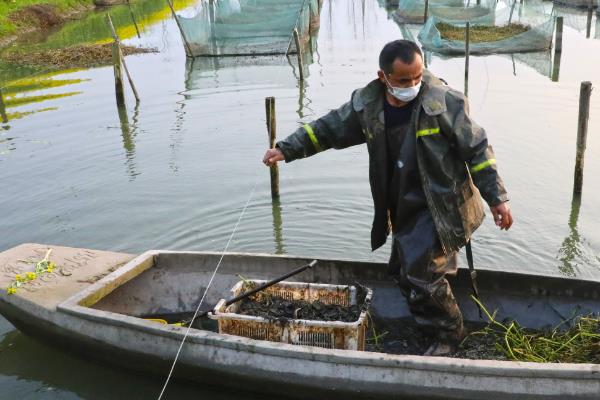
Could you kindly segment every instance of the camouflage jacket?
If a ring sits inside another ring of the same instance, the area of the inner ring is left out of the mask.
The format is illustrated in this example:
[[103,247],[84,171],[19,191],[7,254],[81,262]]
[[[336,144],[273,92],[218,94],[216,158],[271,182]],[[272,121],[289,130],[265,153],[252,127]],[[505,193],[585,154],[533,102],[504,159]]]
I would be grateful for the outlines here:
[[[417,137],[416,150],[420,176],[429,209],[434,220],[443,249],[447,253],[460,250],[483,221],[484,212],[480,194],[491,207],[509,199],[496,167],[496,161],[484,130],[469,118],[467,99],[459,92],[452,89],[426,70],[412,115],[410,129]],[[374,217],[371,234],[371,246],[374,251],[384,244],[390,231],[389,213],[387,206],[389,177],[383,108],[385,86],[375,79],[365,87],[354,91],[350,101],[320,118],[302,127],[285,139],[277,143],[287,162],[306,157],[331,148],[340,149],[366,142],[370,158],[369,175],[374,207]]]

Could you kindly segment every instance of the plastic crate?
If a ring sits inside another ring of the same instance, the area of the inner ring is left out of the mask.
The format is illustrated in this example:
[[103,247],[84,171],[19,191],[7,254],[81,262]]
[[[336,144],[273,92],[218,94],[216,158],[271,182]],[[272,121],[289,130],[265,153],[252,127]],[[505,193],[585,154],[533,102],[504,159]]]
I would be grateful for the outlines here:
[[[325,348],[355,350],[364,350],[367,321],[367,314],[365,306],[356,322],[325,321],[294,319],[273,320],[261,317],[237,314],[240,302],[225,307],[226,299],[218,302],[209,318],[218,321],[219,333],[225,333],[254,339],[281,342],[297,345],[315,346]],[[326,304],[335,304],[345,306],[355,305],[357,301],[357,290],[355,286],[288,282],[284,281],[274,285],[254,295],[254,300],[261,301],[265,295],[281,297],[290,300],[304,300],[310,302],[318,300]],[[233,296],[237,296],[243,293],[244,287],[244,281],[240,281],[231,290]],[[365,287],[366,293],[364,301],[367,307],[372,297],[372,291]],[[258,286],[266,282],[262,280],[248,280]]]

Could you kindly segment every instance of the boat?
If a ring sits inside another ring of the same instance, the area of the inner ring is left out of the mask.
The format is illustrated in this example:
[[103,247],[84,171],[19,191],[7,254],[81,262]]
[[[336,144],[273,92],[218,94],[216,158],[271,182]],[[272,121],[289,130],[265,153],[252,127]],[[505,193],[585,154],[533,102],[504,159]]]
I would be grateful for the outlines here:
[[[185,327],[148,320],[145,316],[185,313],[195,309],[222,255],[222,262],[206,295],[202,311],[210,310],[239,280],[238,274],[250,279],[272,279],[308,262],[306,258],[265,254],[195,252],[151,250],[139,255],[37,244],[24,244],[0,253],[0,286],[6,288],[20,274],[32,271],[33,265],[22,260],[39,260],[51,249],[54,269],[23,285],[14,294],[0,293],[0,313],[25,334],[99,360],[152,374],[165,379],[186,332]],[[201,383],[207,382],[289,398],[449,399],[597,399],[600,393],[600,364],[551,364],[391,354],[374,351],[341,350],[264,341],[218,333],[212,325],[190,328],[176,365],[174,378]],[[479,269],[478,280],[481,299],[489,309],[498,311],[498,320],[510,316],[529,328],[539,329],[554,325],[574,314],[597,312],[600,304],[600,282],[575,279]],[[402,321],[409,316],[408,308],[395,284],[388,277],[383,263],[320,259],[317,266],[294,277],[296,281],[338,284],[362,283],[373,290],[371,312],[375,321]],[[470,299],[469,270],[460,269],[451,282],[467,321],[479,321],[478,310]]]

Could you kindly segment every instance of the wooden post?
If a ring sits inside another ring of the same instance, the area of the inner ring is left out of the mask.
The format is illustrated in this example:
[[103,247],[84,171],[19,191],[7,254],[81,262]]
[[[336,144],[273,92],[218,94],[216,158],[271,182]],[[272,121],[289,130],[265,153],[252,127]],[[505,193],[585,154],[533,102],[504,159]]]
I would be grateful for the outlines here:
[[4,103],[3,98],[2,88],[0,88],[0,116],[2,120],[2,123],[6,123],[5,124],[9,122],[8,117],[6,113],[6,108]]
[[114,41],[112,45],[112,57],[114,73],[115,83],[115,89],[117,104],[118,107],[122,107],[125,105],[124,88],[123,77],[123,73],[120,54],[120,48],[118,42]]
[[117,34],[115,29],[111,18],[109,14],[107,14],[109,24],[114,41],[113,46],[113,64],[115,57],[115,44],[117,49],[117,57],[119,58],[119,62],[123,67],[126,73],[130,86],[132,90],[137,103],[139,103],[140,99],[137,91],[124,59],[120,46],[120,40]]
[[586,38],[590,38],[591,32],[591,28],[593,13],[593,6],[594,8],[593,0],[588,0],[588,12],[587,16],[586,33]]
[[293,32],[293,35],[297,51],[297,55],[299,68],[299,76],[301,81],[305,81],[304,80],[303,61],[302,48],[300,44],[300,40],[298,32],[296,28],[295,28]]
[[135,17],[133,13],[131,5],[130,0],[127,0],[127,4],[129,9],[131,18],[135,28],[137,35],[138,38],[141,38],[140,34],[139,29],[136,22]]
[[464,92],[465,96],[468,96],[468,89],[469,69],[469,65],[470,43],[470,22],[466,22],[465,41],[465,69],[464,88]]
[[562,52],[562,47],[563,25],[563,18],[564,17],[560,16],[556,18],[556,23],[555,44],[555,52]]
[[186,51],[186,55],[189,57],[194,57],[191,47],[180,24],[173,6],[170,0],[166,0],[167,3],[171,11],[173,18],[174,18],[179,30],[183,40],[185,49]]
[[581,83],[579,105],[578,130],[577,136],[576,159],[574,178],[574,185],[573,194],[581,194],[582,190],[584,161],[584,155],[586,147],[587,134],[589,115],[590,98],[592,89],[592,82],[586,81]]
[[[267,97],[265,100],[266,120],[269,139],[269,144],[270,148],[275,148],[276,136],[276,128],[275,105],[275,97]],[[270,166],[271,190],[271,194],[273,199],[279,199],[279,174],[278,165]]]
[[425,0],[424,15],[424,23],[426,23],[428,19],[428,16],[429,0]]

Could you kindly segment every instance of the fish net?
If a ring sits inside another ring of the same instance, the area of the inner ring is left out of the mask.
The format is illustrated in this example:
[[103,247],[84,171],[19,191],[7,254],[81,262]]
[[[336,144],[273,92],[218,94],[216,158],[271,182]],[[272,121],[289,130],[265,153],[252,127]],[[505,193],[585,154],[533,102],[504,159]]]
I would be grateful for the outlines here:
[[297,52],[293,39],[293,30],[297,28],[302,45],[309,40],[311,30],[318,30],[319,12],[319,0],[211,0],[205,2],[201,2],[196,14],[192,17],[177,16],[184,38],[188,43],[193,56],[254,55],[264,55],[285,54],[289,51]]
[[600,4],[600,0],[554,0],[554,4],[568,7],[579,8],[598,8]]
[[[510,7],[506,5],[495,12],[493,24],[477,22],[471,24],[471,28],[482,29],[477,27],[488,26],[490,32],[493,27],[501,27],[516,23],[521,25],[524,31],[517,31],[499,36],[491,34],[485,35],[490,39],[480,40],[472,33],[470,44],[470,54],[487,54],[533,52],[547,50],[551,48],[555,22],[554,17],[530,8],[526,13],[523,8],[516,9],[514,1]],[[465,54],[465,38],[453,39],[443,37],[438,25],[442,23],[455,28],[464,28],[466,22],[458,22],[435,16],[431,16],[418,34],[418,38],[424,49],[442,54],[455,55]]]
[[[438,17],[449,21],[464,22],[468,21],[473,22],[480,22],[493,21],[495,5],[495,0],[480,0],[479,5],[476,0],[464,2],[463,0],[430,0],[428,15]],[[391,14],[394,21],[400,24],[405,23],[424,23],[425,4],[425,0],[401,0],[396,11]]]

